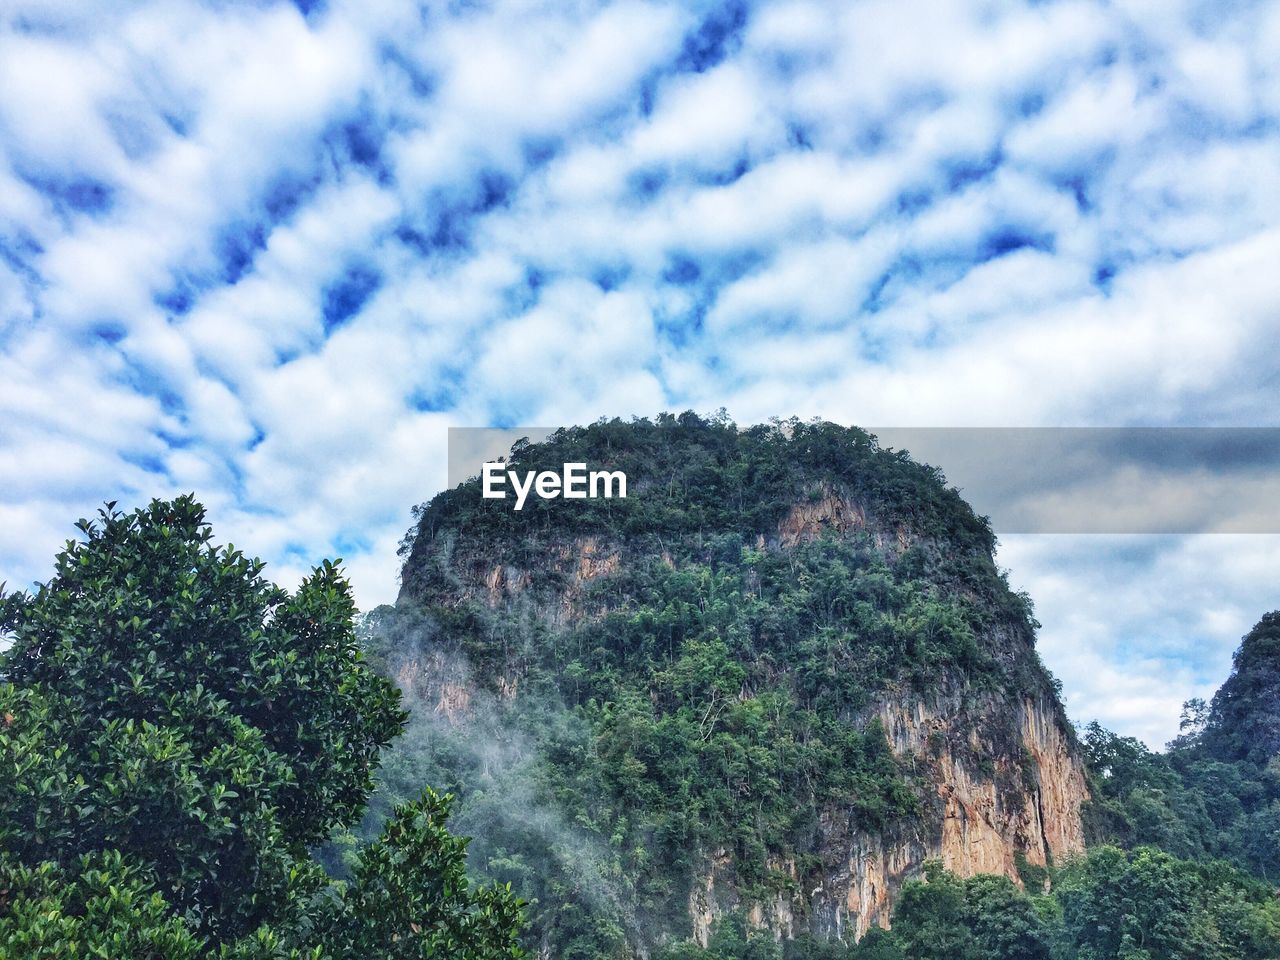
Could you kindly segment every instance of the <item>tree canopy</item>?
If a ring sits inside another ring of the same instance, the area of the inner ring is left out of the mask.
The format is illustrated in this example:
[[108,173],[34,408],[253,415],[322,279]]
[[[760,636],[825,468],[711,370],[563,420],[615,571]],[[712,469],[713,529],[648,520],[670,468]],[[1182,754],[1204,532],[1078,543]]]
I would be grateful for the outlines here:
[[55,576],[32,594],[0,595],[0,629],[8,643],[0,666],[0,957],[179,958],[214,955],[237,958],[514,957],[521,908],[505,887],[472,887],[465,876],[465,843],[445,830],[450,801],[431,792],[395,810],[378,839],[360,852],[350,884],[332,882],[307,850],[362,815],[381,752],[400,732],[405,718],[396,689],[366,666],[355,638],[351,589],[336,564],[325,561],[292,594],[264,579],[262,562],[213,543],[203,507],[188,496],[125,513],[108,504],[56,557]]

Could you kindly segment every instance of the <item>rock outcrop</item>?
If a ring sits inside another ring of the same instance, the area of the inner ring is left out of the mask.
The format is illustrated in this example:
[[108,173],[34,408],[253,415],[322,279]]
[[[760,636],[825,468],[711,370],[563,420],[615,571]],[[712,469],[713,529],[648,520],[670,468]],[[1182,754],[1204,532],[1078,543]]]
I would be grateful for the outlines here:
[[[983,747],[980,723],[955,700],[880,702],[877,712],[896,755],[906,763],[928,768],[925,775],[937,794],[924,821],[896,834],[847,833],[837,826],[835,812],[824,817],[821,847],[826,867],[820,883],[791,897],[743,904],[732,887],[731,866],[721,851],[709,859],[708,869],[689,897],[693,937],[705,944],[716,918],[746,905],[750,921],[788,938],[797,934],[796,916],[806,917],[813,932],[842,939],[859,938],[873,925],[889,927],[895,897],[904,880],[921,875],[924,862],[935,858],[956,875],[1002,874],[1023,886],[1027,867],[1047,867],[1084,851],[1084,837],[1080,813],[1088,794],[1083,765],[1050,703],[1027,699],[1013,704],[993,698],[979,705],[976,714],[995,719],[1006,710],[1014,715],[1021,735],[1016,754],[995,756],[984,771],[971,758]],[[1023,793],[1001,788],[1011,777],[1028,778]]]
[[[889,926],[899,889],[935,858],[957,875],[1003,874],[1021,885],[1043,885],[1049,867],[1084,850],[1081,806],[1089,799],[1083,762],[1051,681],[1035,654],[1031,620],[996,571],[980,530],[958,513],[935,515],[956,508],[935,490],[932,474],[914,487],[895,473],[870,496],[827,476],[814,476],[779,504],[768,525],[706,528],[712,505],[690,513],[692,529],[651,531],[634,519],[625,534],[597,526],[584,531],[526,518],[501,521],[502,537],[491,542],[428,513],[404,569],[401,605],[446,612],[440,619],[465,623],[488,659],[482,667],[460,666],[448,629],[442,630],[436,650],[400,678],[451,725],[465,724],[479,684],[491,700],[511,702],[530,686],[531,653],[507,649],[506,627],[490,629],[484,623],[522,624],[521,634],[557,642],[636,605],[625,578],[630,571],[680,571],[685,562],[707,571],[724,555],[742,571],[766,554],[787,561],[825,540],[853,541],[879,560],[886,583],[901,577],[975,610],[971,661],[952,660],[922,681],[918,662],[910,679],[883,673],[867,697],[840,713],[840,722],[882,737],[915,796],[918,814],[873,826],[836,802],[814,810],[812,834],[795,860],[769,853],[761,870],[769,883],[742,884],[742,865],[726,847],[696,850],[692,883],[672,890],[688,920],[642,936],[631,948],[640,957],[667,940],[688,936],[705,945],[721,917],[739,912],[748,924],[787,939],[807,933],[847,940],[859,938],[873,925]],[[899,489],[922,490],[933,499],[895,511],[874,497],[897,496]],[[770,660],[756,682],[789,682],[779,660]],[[964,562],[947,566],[947,552],[954,549]],[[662,488],[672,498],[679,486],[668,478]],[[845,629],[829,618],[819,630]],[[964,664],[986,663],[980,676]],[[586,660],[567,657],[576,671]]]

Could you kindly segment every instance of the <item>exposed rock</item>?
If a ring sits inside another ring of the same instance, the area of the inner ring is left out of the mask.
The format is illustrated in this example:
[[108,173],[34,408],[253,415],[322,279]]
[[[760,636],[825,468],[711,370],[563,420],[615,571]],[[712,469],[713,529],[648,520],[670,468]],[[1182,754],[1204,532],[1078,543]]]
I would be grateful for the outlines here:
[[483,578],[489,605],[495,608],[505,598],[516,596],[528,587],[531,579],[528,572],[507,564],[495,564]]
[[[923,786],[923,816],[879,833],[854,827],[848,810],[819,810],[816,849],[822,867],[799,874],[794,862],[772,861],[766,866],[792,881],[764,900],[744,900],[735,883],[735,864],[725,850],[708,851],[688,895],[689,934],[705,946],[717,919],[740,908],[752,925],[788,939],[806,931],[847,940],[859,938],[874,924],[886,928],[903,881],[922,874],[925,861],[935,858],[962,877],[986,872],[1005,875],[1022,885],[1018,864],[1046,866],[1084,850],[1080,810],[1088,797],[1083,764],[1045,677],[1038,672],[1031,696],[969,689],[963,677],[942,677],[926,696],[894,689],[881,695],[858,722],[878,720],[894,753]],[[499,562],[461,557],[455,596],[470,596],[492,608],[512,603],[553,631],[605,612],[594,588],[634,559],[628,545],[599,535],[555,537],[549,534],[535,545],[541,561]],[[788,550],[828,534],[865,536],[886,554],[899,555],[920,541],[920,534],[901,523],[883,523],[845,492],[824,481],[807,498],[790,506],[772,534],[755,534],[749,541],[755,550]],[[452,662],[431,659],[396,677],[402,684],[425,691],[436,712],[454,722],[464,722],[474,689]],[[1021,665],[1030,654],[1030,639],[996,622],[979,641],[1004,665]],[[515,698],[521,679],[516,671],[489,681],[503,700]],[[674,567],[677,562],[663,545],[644,559]]]
[[[828,867],[819,884],[792,897],[747,905],[749,922],[789,938],[798,932],[796,916],[810,918],[808,925],[816,932],[846,940],[860,938],[873,925],[889,927],[892,905],[904,880],[920,875],[925,861],[939,858],[947,869],[965,878],[979,873],[1003,874],[1022,886],[1017,861],[1040,867],[1084,851],[1080,810],[1088,795],[1082,762],[1067,740],[1051,705],[1027,699],[1015,704],[991,697],[966,709],[960,698],[913,702],[882,701],[876,710],[894,752],[906,762],[927,763],[937,796],[936,813],[918,830],[894,836],[866,833],[845,834],[834,815],[824,816],[822,848]],[[971,725],[985,716],[994,724],[1007,720],[1012,711],[1036,782],[1017,805],[1008,805],[999,784],[1002,776],[1023,775],[1020,755],[997,755],[986,774],[976,769],[971,733],[977,733],[979,750],[992,748]],[[702,943],[716,918],[742,906],[732,888],[728,862],[714,859],[691,901],[692,935]]]
[[455,724],[461,721],[466,715],[470,707],[472,696],[471,688],[467,685],[454,683],[442,683],[439,688],[439,697],[435,710],[437,714],[446,718],[450,723]]
[[779,534],[782,547],[792,547],[800,543],[818,538],[830,529],[840,533],[865,528],[867,520],[865,511],[861,506],[839,493],[829,484],[823,484],[813,499],[793,505],[779,525]]
[[578,582],[584,583],[616,571],[619,565],[619,549],[610,547],[602,547],[598,537],[578,537],[568,554],[577,558],[575,573]]

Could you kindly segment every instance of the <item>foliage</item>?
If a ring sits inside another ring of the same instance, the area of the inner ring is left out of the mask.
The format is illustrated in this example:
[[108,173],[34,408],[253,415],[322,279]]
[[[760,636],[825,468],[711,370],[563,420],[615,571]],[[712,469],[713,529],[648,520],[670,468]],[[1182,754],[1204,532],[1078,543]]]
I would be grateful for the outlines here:
[[623,499],[566,500],[530,498],[521,512],[512,511],[509,501],[482,499],[478,477],[441,494],[415,511],[419,521],[403,542],[407,592],[417,593],[435,537],[446,531],[462,531],[491,543],[523,539],[536,532],[568,536],[596,533],[624,536],[705,536],[728,532],[746,535],[772,530],[799,493],[816,490],[823,482],[839,486],[855,500],[869,506],[886,528],[903,523],[922,536],[941,538],[960,553],[990,556],[995,540],[985,519],[978,517],[935,468],[914,462],[906,452],[883,449],[868,432],[824,422],[779,421],[740,429],[726,418],[704,419],[687,411],[679,415],[662,414],[654,419],[602,420],[589,426],[559,429],[540,444],[517,444],[508,458],[508,470],[559,470],[565,462],[586,462],[594,469],[623,470],[628,476],[629,496]]
[[[359,856],[363,869],[349,888],[334,887],[306,849],[361,815],[382,750],[405,721],[396,690],[364,664],[353,632],[350,589],[335,565],[325,562],[292,595],[263,579],[261,562],[213,545],[202,507],[188,496],[124,514],[109,507],[57,556],[55,577],[32,596],[8,595],[0,604],[0,627],[11,641],[0,665],[0,956],[83,956],[339,959],[363,955],[368,936],[345,937],[347,915],[403,943],[399,956],[436,956],[434,919],[416,920],[421,936],[399,923],[402,916],[449,917],[450,955],[511,957],[518,908],[503,890],[462,885],[462,848],[441,826],[448,804],[431,796],[404,812],[383,838]],[[433,851],[430,869],[443,871],[434,888],[422,867],[404,872],[401,850]],[[376,895],[391,886],[416,901]]]
[[1063,911],[1062,941],[1071,957],[1081,960],[1258,960],[1273,957],[1280,940],[1280,908],[1271,891],[1224,867],[1185,862],[1153,848],[1138,848],[1130,853],[1104,845],[1065,869],[1055,890]]
[[489,886],[474,888],[465,871],[465,839],[452,836],[445,830],[451,799],[428,789],[419,800],[399,807],[387,822],[378,841],[359,851],[350,884],[342,891],[338,908],[325,911],[314,921],[321,941],[334,957],[408,960],[430,956],[457,960],[492,960],[522,956],[512,934],[522,923],[522,910],[505,887]]
[[[734,912],[720,919],[714,926],[707,947],[703,948],[693,941],[681,941],[666,946],[655,955],[655,960],[785,960],[791,960],[792,952],[784,953],[784,945],[777,940],[771,931],[750,929],[741,912]],[[828,947],[828,942],[810,940],[804,945],[821,951]],[[786,947],[793,951],[797,944],[788,941]],[[840,960],[844,960],[844,951],[837,948]]]
[[202,955],[202,942],[151,886],[144,871],[126,863],[118,850],[80,856],[68,868],[49,861],[33,866],[22,865],[5,856],[0,863],[0,957],[28,960],[57,960],[78,955],[124,957],[134,960],[195,960]]
[[926,864],[926,882],[908,881],[903,887],[894,917],[894,935],[905,956],[918,960],[1049,960],[1049,930],[1030,900],[1007,877],[982,875],[961,880],[943,871],[938,862]]
[[[1108,958],[1236,958],[1276,956],[1280,937],[1280,905],[1271,886],[1280,875],[1280,770],[1275,732],[1280,721],[1276,677],[1280,675],[1280,614],[1270,612],[1242,641],[1233,672],[1210,704],[1189,700],[1183,711],[1182,735],[1163,754],[1150,752],[1139,740],[1110,733],[1095,722],[1088,726],[1083,741],[1094,800],[1085,813],[1091,842],[1119,846],[1097,846],[1087,858],[1069,867],[1059,879],[1056,895],[1062,906],[1064,937],[1073,957],[1089,960]],[[1246,871],[1265,882],[1259,883],[1236,871]]]
[[851,960],[906,960],[905,955],[896,937],[890,932],[877,927],[872,927],[849,953]]
[[1209,707],[1191,700],[1184,709],[1184,733],[1162,754],[1153,753],[1136,739],[1117,736],[1095,723],[1088,725],[1083,742],[1096,798],[1087,815],[1092,840],[1128,847],[1151,845],[1188,860],[1224,859],[1267,880],[1280,879],[1280,763],[1272,733],[1280,720],[1275,682],[1280,673],[1280,614],[1267,614],[1245,638],[1235,660],[1235,669]]
[[[1052,684],[1035,655],[1029,601],[1011,591],[993,561],[991,532],[935,470],[880,446],[864,431],[794,420],[745,429],[688,414],[559,430],[545,443],[516,445],[508,465],[515,470],[558,469],[566,461],[627,472],[627,500],[529,500],[518,514],[508,502],[484,500],[474,479],[421,507],[406,543],[400,603],[371,613],[363,625],[367,655],[404,685],[415,714],[406,737],[388,758],[373,811],[357,834],[370,837],[385,810],[429,781],[457,793],[459,827],[475,837],[471,858],[481,876],[510,883],[532,906],[527,945],[568,959],[627,955],[632,946],[687,935],[689,894],[712,858],[724,863],[724,879],[748,902],[814,888],[832,837],[912,825],[936,796],[919,777],[931,759],[894,758],[876,714],[879,701],[947,693],[969,705],[1029,697],[1056,704]],[[982,743],[953,745],[975,769],[992,769],[997,757],[1016,756],[1022,737],[1010,710],[984,725]],[[794,507],[839,501],[849,522],[839,531],[780,533]],[[1035,764],[1006,778],[1001,799],[1014,805],[1035,785]],[[585,579],[574,570],[587,541],[609,565]],[[519,582],[515,591],[482,586],[495,577]]]
[[[872,928],[857,945],[808,937],[784,944],[784,960],[1050,960],[1264,960],[1275,957],[1280,941],[1280,903],[1268,888],[1225,866],[1190,863],[1148,847],[1129,852],[1103,845],[1064,867],[1050,896],[1031,898],[1003,876],[978,875],[963,880],[942,870],[937,862],[926,864],[926,878],[906,881],[902,889],[890,932]],[[716,929],[706,950],[686,942],[667,952],[663,960],[734,960],[743,954],[722,947],[768,938],[764,932],[740,932],[740,921],[727,917],[725,934]]]
[[1265,615],[1243,640],[1234,657],[1232,674],[1213,697],[1200,739],[1200,745],[1206,753],[1222,761],[1247,763],[1262,769],[1280,756],[1280,610]]

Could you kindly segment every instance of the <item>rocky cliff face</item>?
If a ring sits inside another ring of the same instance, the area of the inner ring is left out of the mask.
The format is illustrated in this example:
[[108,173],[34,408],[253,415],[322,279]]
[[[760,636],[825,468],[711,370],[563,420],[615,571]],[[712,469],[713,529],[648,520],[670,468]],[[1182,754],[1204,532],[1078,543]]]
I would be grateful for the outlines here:
[[[925,816],[898,831],[867,833],[843,829],[838,811],[825,812],[817,845],[824,866],[811,887],[761,900],[744,899],[735,888],[733,861],[724,849],[707,851],[704,868],[688,897],[689,931],[704,946],[717,919],[733,911],[744,910],[751,924],[790,938],[805,930],[843,939],[861,937],[871,925],[889,926],[896,894],[904,880],[920,875],[924,862],[936,858],[957,875],[1002,874],[1019,883],[1044,883],[1038,870],[1084,850],[1081,808],[1088,795],[1082,760],[1047,687],[1035,697],[1010,698],[995,693],[975,694],[943,676],[929,697],[884,696],[867,712],[879,719],[894,755],[924,784]],[[542,574],[553,571],[560,586],[555,603],[531,602],[535,616],[553,630],[600,614],[605,608],[586,599],[591,583],[620,569],[626,547],[595,535],[562,540],[549,550]],[[844,534],[866,529],[865,509],[825,488],[819,497],[792,506],[772,537],[757,536],[754,547],[783,551],[830,533]],[[479,601],[491,609],[527,602],[534,571],[487,557],[463,568],[451,602]],[[430,656],[409,666],[399,680],[427,691],[434,712],[454,723],[467,723],[473,681],[460,676],[456,660]],[[913,541],[908,529],[877,531],[876,542],[898,552]],[[504,674],[494,680],[499,697],[511,697],[521,681],[518,674]],[[797,879],[795,862],[775,861],[770,866]]]
[[[751,922],[792,938],[800,932],[796,917],[807,917],[806,929],[840,939],[859,938],[873,925],[890,927],[893,901],[904,880],[919,876],[926,860],[938,859],[956,875],[1002,874],[1023,885],[1043,877],[1039,870],[1085,850],[1080,808],[1089,796],[1082,762],[1051,704],[1029,698],[1016,703],[993,698],[969,709],[958,697],[906,702],[882,701],[877,710],[895,754],[907,765],[918,765],[933,794],[925,817],[900,832],[847,834],[836,827],[837,817],[825,817],[819,847],[824,864],[819,884],[791,896],[744,904],[734,891],[723,851],[709,860],[706,872],[691,894],[689,906],[694,938],[705,945],[716,918],[746,905]],[[1012,715],[1020,732],[1016,753],[1005,754],[997,744],[986,744],[991,761],[981,765],[972,759],[982,749],[984,719],[999,724]],[[1023,790],[1010,789],[1009,778],[1026,779]],[[794,874],[794,864],[780,865]]]
[[[532,686],[558,684],[567,703],[578,697],[579,676],[604,654],[609,629],[634,630],[637,615],[664,639],[645,656],[675,657],[680,642],[666,618],[682,604],[702,605],[699,622],[716,620],[707,637],[751,634],[737,697],[743,703],[777,688],[808,698],[800,664],[770,638],[774,623],[758,568],[765,557],[797,584],[785,603],[804,606],[801,619],[830,659],[820,683],[838,686],[845,670],[859,671],[866,603],[876,604],[876,587],[856,602],[839,596],[839,565],[817,569],[806,549],[829,542],[855,544],[873,559],[844,575],[880,578],[890,593],[899,583],[916,583],[911,607],[886,611],[865,643],[866,657],[886,659],[864,684],[869,692],[839,708],[840,723],[884,741],[915,802],[914,814],[876,820],[835,801],[818,801],[805,837],[763,844],[762,862],[745,871],[742,851],[724,843],[691,850],[691,875],[665,884],[680,907],[656,914],[651,904],[626,908],[640,918],[627,934],[630,950],[641,957],[663,942],[688,936],[705,945],[719,919],[733,912],[783,938],[808,933],[849,940],[874,925],[889,926],[898,889],[935,857],[959,876],[997,872],[1025,885],[1043,885],[1046,867],[1084,850],[1080,808],[1088,798],[1083,763],[1049,678],[1035,657],[1031,627],[981,546],[976,550],[919,509],[895,510],[835,477],[806,482],[800,496],[774,509],[767,524],[698,521],[696,530],[654,531],[632,520],[630,531],[578,531],[534,518],[514,534],[506,517],[501,536],[486,537],[471,525],[425,517],[405,567],[400,606],[429,611],[435,638],[400,669],[400,683],[414,687],[426,709],[452,726],[468,725],[478,690],[499,703],[516,703]],[[623,649],[607,669],[631,671],[638,692],[657,712],[679,708],[660,687],[671,661],[638,666]],[[654,601],[655,570],[690,574],[678,599]],[[728,557],[739,593],[725,597],[716,583],[717,557]],[[547,647],[555,647],[563,672],[551,678],[536,665]],[[694,718],[714,729],[717,702],[695,703]],[[756,607],[750,618],[709,612],[725,602]],[[953,651],[933,664],[927,651],[935,631]],[[544,950],[555,954],[555,917],[546,919],[541,937]],[[642,778],[663,758],[628,755]],[[595,751],[616,733],[592,727]],[[912,671],[896,670],[893,658],[915,659]],[[625,839],[643,854],[644,834]],[[626,813],[626,790],[611,801]],[[596,693],[587,714],[601,716]]]
[[[963,877],[983,873],[1006,875],[1022,885],[1027,866],[1044,867],[1084,850],[1080,810],[1088,795],[1082,763],[1069,744],[1053,709],[1042,701],[1024,699],[1017,703],[991,699],[973,713],[958,708],[956,701],[881,703],[879,712],[896,754],[905,759],[929,757],[928,780],[936,787],[937,799],[921,833],[889,845],[872,837],[853,844],[847,882],[842,874],[832,877],[842,895],[817,908],[834,930],[851,929],[860,937],[871,924],[888,925],[893,895],[904,879],[915,874],[926,859],[939,858],[948,870]],[[974,741],[982,739],[983,719],[1007,712],[1014,715],[1020,732],[1019,752],[1008,756],[994,743],[986,753],[994,758],[986,770],[972,763]],[[1008,790],[1009,778],[1028,778],[1022,790]],[[961,741],[968,750],[953,750],[954,742]]]

